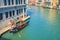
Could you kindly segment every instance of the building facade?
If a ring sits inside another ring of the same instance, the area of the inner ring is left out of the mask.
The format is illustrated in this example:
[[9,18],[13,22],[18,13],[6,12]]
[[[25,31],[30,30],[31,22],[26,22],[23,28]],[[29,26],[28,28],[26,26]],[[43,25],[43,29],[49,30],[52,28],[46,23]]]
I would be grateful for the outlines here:
[[29,5],[35,5],[37,0],[28,0]]
[[57,1],[59,0],[52,0],[52,8],[56,8],[57,5]]
[[43,0],[36,0],[36,6],[40,6],[42,1]]
[[49,0],[45,0],[45,6],[47,7],[51,7],[51,2],[53,1]]
[[[26,13],[26,6],[27,2],[26,4],[27,0],[0,0],[0,28],[3,27],[7,26],[9,21],[11,20],[9,19],[12,19],[16,21],[17,20],[19,20],[16,18],[21,16],[19,15],[22,15],[24,9],[24,13]],[[19,18],[19,19],[20,19],[21,18]]]
[[57,9],[60,9],[60,0],[58,0],[57,3]]
[[59,5],[59,1],[57,0],[42,0],[41,4],[43,4],[40,6],[52,8],[56,8],[57,6],[58,3]]

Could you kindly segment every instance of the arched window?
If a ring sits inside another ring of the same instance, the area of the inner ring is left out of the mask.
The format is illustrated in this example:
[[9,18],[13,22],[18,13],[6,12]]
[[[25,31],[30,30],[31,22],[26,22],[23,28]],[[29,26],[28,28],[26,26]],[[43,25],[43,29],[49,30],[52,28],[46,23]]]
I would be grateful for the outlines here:
[[20,0],[19,0],[19,4],[20,4]]
[[5,15],[7,19],[8,17],[8,12],[5,12]]
[[15,11],[13,11],[13,17],[15,15]]
[[21,4],[22,4],[22,0],[21,0]]
[[24,8],[24,12],[26,12],[26,8]]
[[4,5],[7,5],[7,0],[4,0]]
[[17,13],[16,11],[17,15],[19,14],[17,9]]
[[26,4],[26,0],[24,0],[24,4]]
[[12,12],[10,10],[9,14],[11,18],[12,16]]
[[10,5],[10,0],[8,0],[8,5]]
[[16,0],[16,4],[18,4],[18,0]]
[[19,10],[19,15],[21,12],[19,8]]
[[4,19],[3,18],[3,13],[0,13],[0,20]]
[[20,12],[23,13],[23,9],[21,9]]
[[12,6],[14,4],[14,0],[12,0]]

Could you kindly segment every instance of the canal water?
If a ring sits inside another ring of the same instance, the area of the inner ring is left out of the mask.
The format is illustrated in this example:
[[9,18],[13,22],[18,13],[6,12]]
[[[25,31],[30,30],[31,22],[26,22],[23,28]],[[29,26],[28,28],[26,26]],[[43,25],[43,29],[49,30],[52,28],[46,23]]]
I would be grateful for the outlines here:
[[30,21],[28,26],[27,26],[23,29],[16,33],[10,33],[8,32],[3,35],[1,40],[60,40],[60,11],[59,10],[49,9],[40,7],[36,7],[32,6],[31,8],[30,6],[26,9],[28,9],[27,14],[31,16]]

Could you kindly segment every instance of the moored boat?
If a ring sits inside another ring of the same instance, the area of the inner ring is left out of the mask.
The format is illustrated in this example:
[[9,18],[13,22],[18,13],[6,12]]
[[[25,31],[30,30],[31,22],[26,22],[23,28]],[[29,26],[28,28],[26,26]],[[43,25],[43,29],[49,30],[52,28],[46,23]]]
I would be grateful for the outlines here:
[[30,20],[30,16],[29,16],[25,13],[24,12],[24,8],[23,10],[23,15],[21,15],[19,21],[16,22],[16,27],[15,28],[11,28],[13,29],[9,31],[12,32],[14,33],[22,29],[26,26],[27,26]]

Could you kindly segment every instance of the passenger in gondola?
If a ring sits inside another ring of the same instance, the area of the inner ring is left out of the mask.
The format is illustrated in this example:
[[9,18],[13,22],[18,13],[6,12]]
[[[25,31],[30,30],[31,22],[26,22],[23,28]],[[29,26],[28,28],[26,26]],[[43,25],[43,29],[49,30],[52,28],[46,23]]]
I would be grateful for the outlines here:
[[18,30],[18,28],[16,27],[9,32],[11,33],[16,33]]

